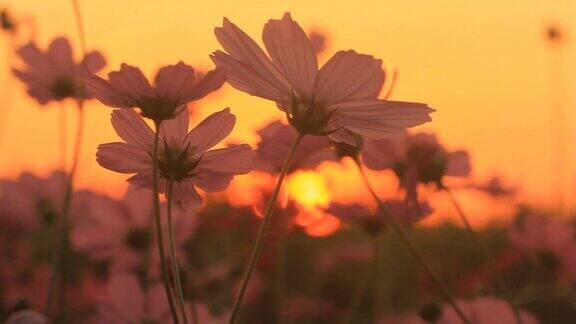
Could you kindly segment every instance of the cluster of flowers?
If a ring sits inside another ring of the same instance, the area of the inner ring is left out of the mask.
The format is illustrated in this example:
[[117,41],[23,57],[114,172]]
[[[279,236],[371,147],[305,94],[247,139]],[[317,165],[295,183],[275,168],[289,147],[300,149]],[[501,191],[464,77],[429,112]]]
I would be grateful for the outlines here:
[[[539,322],[531,313],[517,310],[509,297],[490,288],[491,296],[454,300],[445,295],[445,304],[436,303],[433,293],[425,287],[416,287],[406,296],[421,295],[415,302],[396,303],[393,296],[383,296],[396,279],[379,267],[384,263],[392,264],[400,256],[386,244],[411,244],[405,229],[419,238],[419,229],[410,226],[431,214],[432,208],[420,194],[423,190],[449,191],[445,177],[467,177],[471,171],[467,152],[446,150],[431,133],[408,133],[406,129],[430,121],[431,108],[424,104],[387,100],[379,97],[387,79],[381,60],[351,50],[338,52],[319,68],[316,54],[324,48],[322,36],[309,37],[288,13],[278,20],[270,20],[264,27],[262,38],[267,52],[228,19],[214,32],[224,51],[216,51],[210,56],[217,67],[198,78],[193,68],[183,62],[162,67],[151,82],[137,67],[124,64],[105,79],[96,75],[107,63],[99,52],[86,53],[80,62],[75,61],[68,40],[57,37],[45,52],[32,42],[17,50],[24,67],[14,69],[15,76],[27,85],[28,93],[42,105],[71,98],[79,103],[94,98],[113,109],[110,121],[122,141],[99,145],[96,159],[101,166],[112,171],[131,175],[125,197],[120,201],[89,191],[72,191],[73,170],[55,172],[44,179],[24,172],[18,179],[1,182],[0,214],[3,265],[1,276],[1,314],[11,323],[43,323],[44,317],[38,313],[54,296],[52,286],[59,286],[59,310],[43,314],[53,320],[74,323],[189,323],[235,322],[242,302],[247,306],[239,320],[253,323],[284,319],[296,322],[307,320],[333,322],[342,317],[350,322],[415,323],[490,323]],[[277,202],[285,176],[297,170],[314,169],[324,162],[339,163],[345,158],[354,162],[376,201],[378,207],[333,203],[324,210],[349,224],[323,242],[324,248],[311,248],[315,240],[302,234],[295,220],[299,206],[292,200]],[[507,232],[509,250],[498,248],[494,266],[507,270],[528,263],[549,282],[573,283],[576,266],[576,241],[571,225],[525,212]],[[274,121],[259,131],[260,141],[255,149],[245,144],[215,148],[230,134],[237,120],[228,107],[214,113],[190,129],[190,104],[219,89],[226,82],[238,90],[272,101],[287,116],[287,122]],[[254,211],[217,201],[203,202],[203,194],[226,191],[233,177],[255,169],[277,178],[276,186],[263,188],[262,195],[268,202],[267,207],[254,206],[263,219],[253,217]],[[400,185],[398,199],[382,201],[371,187],[363,168],[393,171]],[[463,295],[471,295],[470,282],[492,285],[496,276],[481,265],[473,278],[461,278]],[[514,195],[496,179],[477,187],[496,196]],[[323,284],[294,291],[300,284],[309,283],[313,273],[325,276],[313,280]],[[421,309],[416,313],[391,316],[388,311],[405,312],[409,307]],[[373,265],[373,277],[360,271],[365,264]],[[62,248],[66,253],[50,266],[50,261]],[[420,279],[412,278],[413,283],[402,281],[404,291]],[[256,243],[245,272],[245,263],[255,239]],[[65,238],[63,246],[54,243],[60,234]],[[367,290],[373,293],[372,304],[366,301]],[[395,229],[403,239],[397,239],[389,230]],[[375,283],[355,285],[371,278]],[[394,275],[412,268],[410,263]]]

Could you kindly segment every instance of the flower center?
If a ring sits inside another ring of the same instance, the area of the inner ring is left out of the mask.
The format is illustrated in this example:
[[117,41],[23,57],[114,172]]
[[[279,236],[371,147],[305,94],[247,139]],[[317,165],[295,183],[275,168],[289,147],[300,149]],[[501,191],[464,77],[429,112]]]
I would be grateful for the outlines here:
[[152,98],[145,98],[139,102],[142,117],[149,118],[157,122],[165,120],[172,119],[175,115],[176,110],[178,106],[178,102],[160,97],[154,97]]
[[143,228],[134,228],[128,232],[124,239],[125,244],[132,249],[136,251],[145,251],[149,246],[151,242],[152,237],[150,231]]
[[77,88],[75,84],[74,80],[67,76],[60,76],[53,80],[50,89],[50,91],[54,98],[58,100],[62,100],[62,99],[75,97],[77,93]]
[[442,180],[447,168],[447,158],[445,152],[439,147],[435,145],[425,144],[415,144],[408,148],[406,161],[395,164],[394,170],[397,176],[401,179],[405,179],[405,173],[411,168],[415,168],[418,174],[418,181],[422,183],[435,183],[440,189],[442,186]]
[[335,110],[329,112],[323,107],[314,103],[313,101],[301,101],[294,99],[292,101],[291,111],[288,115],[288,119],[291,125],[298,130],[301,134],[320,135],[327,135],[335,130],[327,130],[328,123]]
[[157,161],[159,170],[163,177],[170,180],[177,181],[181,181],[187,178],[191,178],[195,175],[194,170],[200,161],[201,157],[197,158],[193,156],[194,152],[194,148],[187,147],[181,150],[170,148],[166,142],[163,154],[160,154]]

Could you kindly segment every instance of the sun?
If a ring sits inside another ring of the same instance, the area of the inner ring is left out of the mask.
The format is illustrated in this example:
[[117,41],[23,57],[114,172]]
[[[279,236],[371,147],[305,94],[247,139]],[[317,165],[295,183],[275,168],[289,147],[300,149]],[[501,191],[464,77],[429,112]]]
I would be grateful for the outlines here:
[[299,171],[289,177],[287,186],[289,196],[300,205],[306,209],[310,209],[327,207],[330,202],[330,195],[327,184],[322,176],[315,172],[311,171]]

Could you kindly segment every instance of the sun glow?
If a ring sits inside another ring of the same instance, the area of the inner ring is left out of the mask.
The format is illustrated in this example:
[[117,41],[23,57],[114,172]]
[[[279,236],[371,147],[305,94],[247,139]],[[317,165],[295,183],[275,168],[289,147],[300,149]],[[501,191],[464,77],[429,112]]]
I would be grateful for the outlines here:
[[330,193],[323,177],[318,173],[311,171],[301,171],[294,174],[288,179],[287,184],[289,194],[298,204],[307,209],[313,209],[319,207],[327,207],[330,202]]

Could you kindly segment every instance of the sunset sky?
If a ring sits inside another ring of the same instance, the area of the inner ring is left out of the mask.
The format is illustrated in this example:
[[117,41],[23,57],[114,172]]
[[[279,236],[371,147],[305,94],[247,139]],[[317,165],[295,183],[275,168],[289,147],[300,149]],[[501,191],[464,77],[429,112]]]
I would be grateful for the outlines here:
[[[567,148],[573,148],[576,98],[574,94],[576,61],[574,46],[576,1],[555,1],[540,0],[428,1],[389,0],[385,1],[211,1],[173,0],[158,1],[128,0],[80,0],[89,48],[103,51],[109,62],[106,70],[117,69],[122,62],[140,66],[150,75],[160,66],[182,60],[202,70],[211,69],[210,52],[220,48],[213,34],[213,28],[222,24],[222,17],[227,17],[260,42],[263,24],[270,18],[280,18],[286,10],[307,30],[314,29],[326,32],[330,39],[328,50],[322,57],[322,62],[338,49],[352,49],[382,58],[386,67],[399,69],[399,80],[391,99],[425,102],[436,109],[432,122],[420,129],[434,131],[449,148],[464,148],[471,152],[475,179],[482,180],[493,174],[501,174],[507,181],[522,186],[522,200],[536,204],[551,203],[558,187],[563,185],[571,198],[576,193],[575,150],[570,149],[565,164],[568,170],[564,176],[552,170],[552,150],[559,126],[551,124],[553,107],[560,105],[566,110]],[[3,66],[0,78],[0,174],[13,176],[25,170],[44,173],[58,165],[58,105],[41,107],[25,95],[23,86],[11,78],[6,62],[7,40],[4,34],[1,40]],[[94,101],[87,105],[87,127],[79,176],[79,185],[116,195],[123,191],[126,177],[101,168],[94,161],[97,144],[118,140],[109,122],[111,110]],[[255,143],[254,131],[274,119],[283,117],[271,102],[241,93],[227,86],[198,105],[196,120],[228,105],[239,118],[231,140]],[[77,34],[69,0],[15,0],[0,2],[0,7],[9,7],[14,15],[35,17],[38,42],[42,48],[55,36],[67,36],[77,43]],[[359,197],[364,194],[352,167],[324,166],[321,171],[333,197]],[[567,38],[560,48],[548,46],[543,33],[551,22],[561,27]],[[69,126],[74,124],[74,110],[71,101],[67,106]],[[10,90],[14,101],[7,112]],[[335,175],[344,171],[346,176],[336,179]]]

